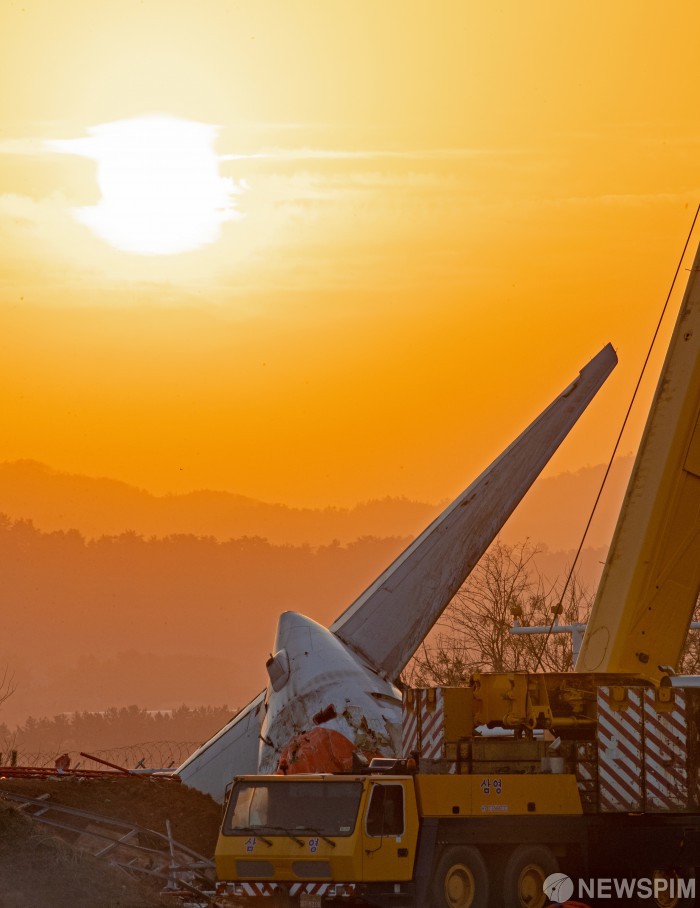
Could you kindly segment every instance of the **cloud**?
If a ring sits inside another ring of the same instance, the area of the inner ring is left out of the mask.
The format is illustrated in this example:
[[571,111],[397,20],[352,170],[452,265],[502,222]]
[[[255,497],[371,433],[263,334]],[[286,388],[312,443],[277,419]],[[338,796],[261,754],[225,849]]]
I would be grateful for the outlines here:
[[61,193],[54,193],[39,200],[19,194],[7,193],[0,196],[0,223],[5,222],[11,224],[16,228],[36,233],[51,225],[55,226],[61,223],[71,222],[68,216],[69,203]]
[[[381,149],[342,149],[303,147],[299,148],[289,148],[270,146],[258,152],[246,153],[225,153],[217,156],[220,161],[248,160],[293,161],[361,161],[382,160],[429,161],[460,161],[482,158],[513,158],[528,153],[526,149],[482,148],[419,148],[403,150]],[[88,137],[66,140],[48,140],[22,137],[0,139],[0,155],[48,155],[69,153],[90,156],[92,138]],[[299,124],[287,124],[285,128],[289,130],[301,128]],[[96,131],[105,127],[90,127],[88,131],[92,137]],[[217,127],[209,127],[217,132]]]
[[222,161],[237,160],[269,160],[289,162],[318,160],[327,161],[376,160],[384,159],[414,161],[457,161],[498,156],[510,156],[522,154],[521,150],[471,149],[464,148],[446,149],[416,149],[403,151],[393,150],[357,150],[301,148],[295,149],[269,148],[259,152],[248,154],[226,154],[218,156]]
[[691,202],[695,205],[700,195],[700,189],[695,188],[679,193],[657,192],[635,193],[613,193],[593,194],[585,196],[573,196],[549,199],[548,204],[554,206],[608,206],[622,207],[655,204],[667,204],[676,205]]
[[48,151],[45,141],[40,139],[16,138],[9,138],[7,139],[0,139],[0,154],[7,155],[28,156],[35,155],[46,154]]

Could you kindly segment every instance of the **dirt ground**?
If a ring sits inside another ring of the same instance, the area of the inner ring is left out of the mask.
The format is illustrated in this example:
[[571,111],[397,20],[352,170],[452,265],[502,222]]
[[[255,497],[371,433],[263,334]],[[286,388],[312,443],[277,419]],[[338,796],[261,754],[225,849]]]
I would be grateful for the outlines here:
[[173,838],[208,858],[213,858],[222,808],[207,795],[174,781],[150,778],[145,776],[113,777],[103,780],[84,780],[67,777],[42,780],[12,779],[0,779],[0,794],[5,790],[33,797],[48,793],[52,802],[132,822],[162,834],[166,833],[165,819],[170,819]]
[[56,836],[46,831],[13,808],[0,803],[0,908],[154,908],[163,904],[156,894],[129,878],[121,871],[92,856],[77,850]]
[[[61,838],[56,830],[34,823],[7,802],[0,801],[0,908],[149,908],[163,903],[153,891],[131,880],[121,871],[76,849]],[[73,778],[38,780],[0,779],[0,792],[9,791],[33,797],[48,793],[52,802],[132,822],[160,833],[166,833],[165,818],[170,820],[173,838],[209,858],[213,857],[221,809],[211,798],[179,783],[140,777],[80,780]]]

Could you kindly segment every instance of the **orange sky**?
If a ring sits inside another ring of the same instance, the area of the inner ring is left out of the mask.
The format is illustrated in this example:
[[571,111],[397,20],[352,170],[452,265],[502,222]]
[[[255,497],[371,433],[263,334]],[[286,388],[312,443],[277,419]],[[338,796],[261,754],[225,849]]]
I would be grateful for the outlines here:
[[[621,364],[551,466],[554,473],[607,459],[700,196],[698,110],[700,7],[695,3],[455,2],[206,2],[23,2],[5,2],[0,13],[1,136],[0,141],[0,461],[31,457],[63,470],[115,477],[159,493],[211,487],[297,505],[343,504],[395,494],[434,502],[454,495],[511,440],[609,339],[617,347]],[[155,113],[218,126],[219,175],[231,180],[234,217],[221,224],[219,237],[198,249],[173,255],[140,255],[115,249],[74,217],[73,209],[99,204],[96,161],[47,144],[85,138],[89,128]]]

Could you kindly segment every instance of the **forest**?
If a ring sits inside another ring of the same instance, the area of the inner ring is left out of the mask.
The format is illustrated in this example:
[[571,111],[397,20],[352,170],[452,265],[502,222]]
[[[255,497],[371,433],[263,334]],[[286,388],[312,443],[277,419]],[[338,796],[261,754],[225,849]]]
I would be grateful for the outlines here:
[[260,537],[243,537],[220,543],[216,538],[181,534],[149,539],[132,532],[90,540],[74,530],[43,532],[27,520],[12,520],[0,514],[0,576],[2,580],[3,635],[0,644],[0,675],[6,666],[14,685],[14,693],[0,708],[0,720],[12,727],[30,716],[46,716],[134,703],[151,710],[224,703],[240,707],[264,684],[264,663],[274,643],[277,616],[284,610],[298,610],[323,623],[331,622],[404,547],[408,539],[364,537],[345,545],[275,545]]
[[231,719],[236,712],[226,707],[179,707],[169,712],[152,712],[133,705],[127,707],[113,707],[101,712],[80,712],[36,719],[30,717],[12,732],[4,723],[0,724],[0,749],[5,756],[15,749],[21,753],[46,751],[55,752],[104,751],[144,742],[203,742]]

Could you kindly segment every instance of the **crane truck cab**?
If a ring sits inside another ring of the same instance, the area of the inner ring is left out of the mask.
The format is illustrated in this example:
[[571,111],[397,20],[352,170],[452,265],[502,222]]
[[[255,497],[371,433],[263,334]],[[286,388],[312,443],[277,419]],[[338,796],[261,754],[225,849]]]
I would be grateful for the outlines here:
[[346,903],[359,897],[367,882],[386,881],[399,885],[411,881],[420,825],[413,776],[380,773],[369,775],[332,774],[242,776],[235,779],[225,810],[216,852],[217,877],[234,883],[230,890],[236,897],[289,893],[302,908],[317,908],[336,897]]

